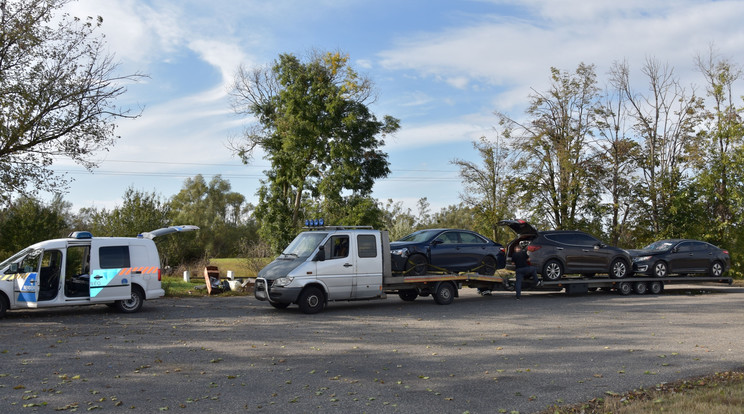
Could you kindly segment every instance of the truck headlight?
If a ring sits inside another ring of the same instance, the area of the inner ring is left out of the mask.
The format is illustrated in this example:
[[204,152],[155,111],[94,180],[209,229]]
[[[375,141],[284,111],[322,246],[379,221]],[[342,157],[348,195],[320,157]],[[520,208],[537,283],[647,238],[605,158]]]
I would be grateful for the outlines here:
[[399,249],[391,250],[391,254],[394,255],[405,257],[408,255],[408,249],[406,248],[401,248]]
[[273,286],[280,287],[284,287],[290,285],[294,279],[294,277],[282,277],[277,279],[276,279],[273,285]]

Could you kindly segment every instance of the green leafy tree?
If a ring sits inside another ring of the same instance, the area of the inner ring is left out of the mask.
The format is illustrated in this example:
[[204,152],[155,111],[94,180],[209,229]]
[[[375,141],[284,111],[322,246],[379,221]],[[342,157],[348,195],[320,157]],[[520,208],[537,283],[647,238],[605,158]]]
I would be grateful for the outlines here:
[[0,211],[0,256],[4,259],[27,246],[44,240],[65,237],[69,234],[66,217],[68,216],[71,205],[59,196],[55,196],[49,205],[30,197],[22,197],[9,204],[4,210]]
[[513,159],[509,150],[501,137],[497,137],[493,142],[484,137],[477,142],[473,142],[473,146],[480,155],[482,164],[459,159],[455,159],[451,162],[459,167],[464,189],[460,196],[463,203],[470,208],[475,220],[467,227],[485,233],[494,240],[505,238],[504,229],[497,224],[501,219],[510,218],[515,213],[511,182],[513,178],[511,167]]
[[521,196],[522,205],[529,207],[538,216],[544,217],[551,227],[558,229],[568,229],[582,227],[585,220],[582,215],[598,202],[599,195],[595,184],[596,178],[592,173],[595,169],[596,151],[590,146],[593,136],[598,95],[594,66],[581,63],[573,74],[551,67],[552,83],[548,91],[544,93],[536,92],[530,96],[530,104],[527,110],[527,121],[521,122],[497,112],[500,122],[505,128],[504,137],[513,139],[513,150],[517,161],[514,166],[517,171],[516,184]]
[[736,83],[742,76],[742,69],[729,60],[717,58],[712,48],[707,57],[698,56],[696,60],[698,69],[705,78],[709,105],[705,109],[704,127],[700,133],[701,145],[694,147],[692,153],[697,172],[696,181],[701,187],[705,201],[708,226],[707,239],[718,244],[729,242],[733,238],[742,235],[734,233],[744,220],[744,140],[743,107],[737,105],[738,100],[733,91]]
[[391,199],[388,199],[384,206],[379,205],[382,212],[383,228],[387,230],[389,233],[390,240],[397,240],[406,235],[410,234],[415,230],[416,218],[413,214],[410,208],[405,208],[402,201],[395,202]]
[[304,218],[306,205],[321,205],[321,211],[326,213],[342,204],[345,193],[357,197],[366,197],[371,193],[374,181],[389,174],[387,154],[379,149],[384,145],[383,137],[399,129],[399,120],[389,116],[379,120],[371,113],[367,105],[373,101],[373,88],[370,80],[359,75],[348,63],[348,57],[337,53],[314,53],[305,62],[290,54],[282,54],[271,68],[239,69],[232,92],[234,110],[238,113],[255,117],[256,121],[246,132],[242,141],[232,142],[233,149],[248,164],[257,149],[262,150],[271,164],[258,192],[259,201],[254,214],[260,226],[260,234],[276,250],[283,248],[298,230]]
[[82,19],[54,15],[70,0],[1,0],[0,8],[0,202],[7,202],[13,192],[34,194],[40,190],[59,191],[66,187],[69,179],[54,172],[52,166],[55,160],[65,156],[91,170],[96,166],[90,155],[114,145],[115,119],[125,117],[137,117],[127,110],[116,106],[113,101],[126,92],[124,83],[142,77],[137,74],[122,76],[113,75],[117,67],[111,55],[107,54],[103,36],[96,33],[102,22],[102,17]]
[[122,205],[109,210],[104,208],[100,210],[93,208],[81,209],[81,214],[87,217],[89,229],[95,236],[120,237],[134,237],[143,232],[169,226],[169,208],[166,202],[156,193],[148,193],[136,190],[131,186],[124,192]]
[[239,254],[240,246],[255,241],[256,236],[255,225],[243,214],[246,207],[244,196],[231,190],[230,182],[217,175],[207,182],[201,174],[185,180],[182,190],[172,198],[169,204],[171,215],[171,221],[175,224],[187,224],[196,225],[201,228],[192,239],[183,238],[190,241],[188,246],[175,239],[171,242],[183,252],[185,258],[193,259],[198,258],[229,257]]

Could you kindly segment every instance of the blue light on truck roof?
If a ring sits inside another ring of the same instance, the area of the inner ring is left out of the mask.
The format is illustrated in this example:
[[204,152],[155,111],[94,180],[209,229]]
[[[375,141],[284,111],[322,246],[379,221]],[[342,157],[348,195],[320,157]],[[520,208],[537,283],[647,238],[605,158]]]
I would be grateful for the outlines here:
[[305,226],[308,227],[315,227],[324,226],[324,219],[308,219],[306,220],[305,221]]
[[93,237],[92,233],[88,231],[76,231],[71,233],[70,233],[68,237],[70,238],[77,239],[92,239]]

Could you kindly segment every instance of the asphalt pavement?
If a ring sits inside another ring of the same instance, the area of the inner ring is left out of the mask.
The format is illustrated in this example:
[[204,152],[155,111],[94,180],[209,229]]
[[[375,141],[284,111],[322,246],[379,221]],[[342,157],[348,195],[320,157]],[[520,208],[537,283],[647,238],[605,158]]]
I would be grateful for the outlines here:
[[119,314],[105,306],[9,311],[0,323],[0,413],[16,413],[67,411],[221,413],[225,412],[380,413],[462,413],[535,412],[556,404],[568,404],[679,379],[744,367],[744,288],[720,286],[700,288],[681,286],[656,296],[598,293],[572,297],[563,293],[525,293],[519,302],[510,291],[483,297],[466,287],[451,306],[436,305],[430,297],[404,302],[392,295],[386,300],[332,303],[320,314],[304,315],[294,306],[280,311],[252,297],[201,297],[148,301],[140,314]]

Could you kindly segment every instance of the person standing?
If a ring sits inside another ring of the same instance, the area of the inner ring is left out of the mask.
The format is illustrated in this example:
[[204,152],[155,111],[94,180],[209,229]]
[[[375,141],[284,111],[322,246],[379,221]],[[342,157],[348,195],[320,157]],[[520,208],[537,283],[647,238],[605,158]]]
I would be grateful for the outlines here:
[[521,241],[518,246],[515,246],[511,259],[515,266],[515,275],[516,281],[515,283],[516,299],[520,301],[522,284],[525,276],[529,276],[533,279],[535,286],[539,286],[540,284],[535,267],[530,265],[529,257],[526,251],[526,246],[530,243],[527,241]]

